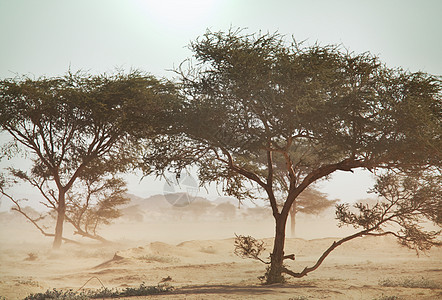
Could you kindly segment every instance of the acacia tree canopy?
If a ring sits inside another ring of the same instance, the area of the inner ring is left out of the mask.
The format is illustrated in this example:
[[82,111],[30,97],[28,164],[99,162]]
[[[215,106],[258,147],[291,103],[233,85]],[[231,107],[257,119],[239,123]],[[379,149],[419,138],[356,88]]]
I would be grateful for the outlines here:
[[33,164],[30,173],[14,172],[33,184],[42,194],[44,203],[57,211],[57,221],[55,229],[54,247],[58,248],[61,244],[64,218],[66,209],[66,194],[87,167],[94,164],[106,164],[109,168],[106,173],[124,171],[129,167],[137,164],[139,146],[137,136],[148,138],[168,128],[168,115],[170,110],[176,103],[176,91],[173,85],[137,71],[132,71],[126,74],[121,72],[113,74],[91,75],[80,72],[67,74],[62,77],[32,79],[27,77],[0,80],[0,128],[14,137],[9,149],[23,149],[29,154]]
[[[270,203],[276,224],[275,240],[267,283],[282,281],[281,272],[289,273],[283,268],[285,229],[288,214],[296,198],[310,185],[338,170],[347,171],[357,168],[372,170],[382,169],[408,172],[441,166],[441,82],[439,78],[422,72],[413,73],[399,69],[388,68],[370,53],[354,54],[334,45],[322,45],[305,46],[294,41],[288,42],[280,34],[246,34],[241,30],[231,30],[227,32],[209,32],[190,44],[193,55],[188,67],[177,71],[182,77],[182,88],[187,102],[176,127],[176,135],[152,141],[156,144],[153,151],[144,157],[149,165],[154,157],[162,156],[165,160],[157,165],[159,169],[181,169],[191,162],[198,166],[201,184],[213,182],[222,183],[225,192],[238,198],[255,197],[264,192]],[[276,199],[283,199],[283,205],[278,207]]]

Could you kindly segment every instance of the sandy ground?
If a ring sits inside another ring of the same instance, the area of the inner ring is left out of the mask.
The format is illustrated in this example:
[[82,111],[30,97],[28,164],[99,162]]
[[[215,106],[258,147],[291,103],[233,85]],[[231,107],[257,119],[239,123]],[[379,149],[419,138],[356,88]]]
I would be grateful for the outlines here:
[[[336,299],[384,299],[388,296],[396,296],[402,299],[442,299],[442,249],[433,249],[425,255],[417,256],[416,252],[400,247],[392,237],[367,237],[351,241],[336,249],[316,271],[301,279],[288,278],[288,282],[283,285],[262,286],[258,278],[265,272],[265,266],[257,261],[241,259],[233,254],[233,237],[235,233],[265,238],[268,253],[271,249],[272,239],[267,237],[272,235],[273,226],[271,220],[175,222],[134,223],[122,222],[111,226],[103,231],[103,235],[115,241],[113,245],[99,246],[86,241],[84,245],[64,244],[60,251],[51,251],[51,239],[42,237],[30,224],[15,220],[2,220],[0,234],[0,298],[21,299],[31,293],[42,292],[52,288],[77,290],[89,279],[93,278],[84,288],[100,288],[99,279],[107,288],[137,286],[143,282],[149,285],[156,285],[164,278],[170,276],[169,284],[176,288],[172,294],[141,297],[137,299]],[[320,254],[338,238],[323,237],[319,235],[335,236],[346,232],[326,223],[319,223],[320,218],[307,218],[299,221],[298,229],[302,238],[288,239],[286,245],[286,253],[296,253],[296,260],[287,264],[293,271],[301,271],[304,267],[313,265]],[[402,281],[406,279],[413,282],[426,281],[436,283],[440,288],[386,287],[381,285],[382,280]],[[116,254],[123,259],[110,261]]]

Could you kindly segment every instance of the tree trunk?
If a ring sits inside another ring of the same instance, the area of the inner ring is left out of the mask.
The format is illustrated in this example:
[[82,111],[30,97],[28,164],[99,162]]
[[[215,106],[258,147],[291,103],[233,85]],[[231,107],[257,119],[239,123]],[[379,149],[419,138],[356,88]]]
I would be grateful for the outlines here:
[[63,235],[63,228],[65,216],[66,209],[65,196],[65,192],[63,191],[59,191],[58,205],[57,214],[57,218],[55,230],[55,234],[53,244],[53,249],[58,249],[61,247]]
[[273,251],[271,255],[271,261],[270,268],[268,271],[266,281],[267,284],[280,283],[284,282],[284,278],[282,274],[284,256],[285,234],[285,229],[288,215],[278,215],[278,217],[275,217],[276,225],[276,229],[274,243]]
[[294,238],[296,237],[295,231],[296,227],[296,212],[297,208],[296,205],[296,201],[292,204],[292,208],[290,210],[290,223],[291,233],[291,237]]

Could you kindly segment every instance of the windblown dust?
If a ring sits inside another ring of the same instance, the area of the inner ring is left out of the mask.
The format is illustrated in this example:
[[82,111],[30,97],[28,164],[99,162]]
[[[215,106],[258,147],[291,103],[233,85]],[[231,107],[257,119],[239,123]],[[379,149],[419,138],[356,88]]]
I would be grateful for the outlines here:
[[[257,261],[241,259],[233,254],[235,234],[248,235],[265,240],[266,256],[272,250],[273,220],[260,212],[242,208],[234,210],[227,209],[216,211],[213,207],[202,212],[197,209],[187,208],[183,210],[166,208],[171,213],[166,214],[153,210],[147,211],[138,204],[127,209],[124,216],[101,230],[101,234],[113,242],[104,246],[76,236],[82,244],[64,244],[59,251],[51,250],[51,238],[44,237],[29,223],[20,216],[4,212],[0,217],[0,295],[8,299],[22,299],[31,293],[42,292],[52,288],[77,290],[90,280],[84,288],[89,289],[101,288],[101,284],[109,288],[137,287],[141,284],[152,285],[165,281],[176,289],[170,294],[145,297],[155,299],[377,299],[395,296],[401,299],[442,299],[442,249],[433,249],[425,255],[416,256],[416,252],[402,247],[391,237],[366,237],[353,240],[337,248],[316,271],[301,279],[288,278],[286,285],[261,285],[258,277],[265,273],[265,265]],[[322,253],[336,240],[355,231],[351,228],[338,228],[331,211],[318,216],[298,215],[296,226],[297,238],[288,238],[286,244],[286,254],[294,253],[297,259],[286,264],[291,270],[300,272],[304,267],[313,265]],[[385,282],[409,282],[397,287],[385,286]],[[66,224],[66,237],[72,233]],[[414,286],[410,282],[423,283]]]

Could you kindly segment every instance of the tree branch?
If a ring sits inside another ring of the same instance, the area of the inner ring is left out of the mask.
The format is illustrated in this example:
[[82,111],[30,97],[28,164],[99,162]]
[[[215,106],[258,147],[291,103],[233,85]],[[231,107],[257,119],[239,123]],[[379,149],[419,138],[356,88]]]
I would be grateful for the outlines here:
[[93,235],[87,232],[81,228],[79,224],[78,224],[67,215],[65,217],[66,221],[68,221],[77,231],[73,233],[79,235],[86,237],[97,240],[103,243],[110,243],[110,241],[98,235]]
[[228,159],[228,166],[233,170],[244,176],[249,179],[254,181],[259,184],[262,188],[266,189],[267,185],[259,178],[259,176],[254,173],[249,171],[234,164],[233,159],[231,155],[225,148],[221,147],[220,148],[224,155],[226,155]]
[[336,248],[342,244],[355,238],[360,237],[364,235],[369,231],[374,230],[374,227],[373,229],[367,230],[362,231],[352,235],[344,238],[336,242],[336,241],[326,250],[312,267],[305,267],[303,271],[299,273],[294,272],[284,267],[283,266],[282,272],[283,272],[296,278],[300,278],[305,276],[309,273],[317,269],[322,263],[329,254]]
[[[268,195],[274,217],[277,218],[279,215],[279,213],[275,196],[273,190],[273,163],[272,152],[271,150],[267,150],[267,161],[268,169],[267,184],[265,188],[266,191]],[[270,142],[269,145],[270,147]]]
[[340,162],[323,166],[313,171],[305,177],[303,181],[296,188],[290,189],[282,210],[281,215],[287,216],[293,203],[298,195],[303,191],[312,183],[323,177],[327,176],[337,170],[346,170],[361,167],[365,167],[369,164],[365,161],[359,161],[352,158],[348,158]]
[[[37,222],[37,220],[32,218],[25,213],[22,209],[20,205],[17,200],[13,199],[13,197],[8,194],[1,187],[0,192],[9,199],[17,206],[11,209],[18,212],[22,215],[36,227],[44,236],[49,237],[54,237],[55,235],[56,234],[49,233],[44,230]],[[77,244],[81,244],[79,242],[66,238],[62,237],[62,241],[73,243]]]

